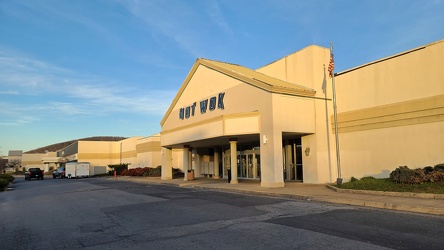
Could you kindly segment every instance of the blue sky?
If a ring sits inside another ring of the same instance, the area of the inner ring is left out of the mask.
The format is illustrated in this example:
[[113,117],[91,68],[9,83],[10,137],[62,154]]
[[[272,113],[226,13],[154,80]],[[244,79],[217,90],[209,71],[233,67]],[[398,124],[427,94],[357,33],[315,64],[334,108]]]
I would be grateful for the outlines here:
[[336,72],[432,42],[444,39],[444,0],[388,0],[348,1],[251,0],[53,0],[25,1],[21,0],[1,0],[0,8],[0,154],[7,155],[8,151],[16,149],[26,151],[59,142],[91,136],[149,136],[160,131],[160,121],[186,76],[197,58],[205,58],[233,63],[255,69],[312,44],[328,47],[330,42],[334,43]]

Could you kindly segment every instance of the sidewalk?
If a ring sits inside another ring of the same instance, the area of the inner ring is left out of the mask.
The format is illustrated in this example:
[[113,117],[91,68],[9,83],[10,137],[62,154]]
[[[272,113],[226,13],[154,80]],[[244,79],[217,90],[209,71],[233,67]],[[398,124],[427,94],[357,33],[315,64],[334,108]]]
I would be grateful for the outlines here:
[[192,181],[184,181],[183,178],[168,180],[161,180],[160,177],[140,177],[118,176],[117,181],[132,181],[137,182],[162,184],[193,188],[206,188],[215,190],[271,196],[324,202],[377,208],[420,213],[439,215],[444,215],[444,195],[405,193],[350,190],[342,190],[322,184],[306,184],[294,182],[286,182],[284,188],[267,188],[261,187],[259,181],[249,180],[239,180],[238,184],[229,184],[226,179],[214,179],[206,178],[196,179]]

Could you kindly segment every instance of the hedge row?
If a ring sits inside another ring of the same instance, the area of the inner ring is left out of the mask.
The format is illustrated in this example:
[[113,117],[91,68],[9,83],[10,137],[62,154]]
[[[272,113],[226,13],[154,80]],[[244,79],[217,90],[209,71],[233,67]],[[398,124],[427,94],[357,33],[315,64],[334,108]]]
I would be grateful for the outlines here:
[[9,184],[9,183],[13,182],[15,178],[11,175],[7,174],[0,174],[0,191],[4,191],[5,189]]
[[109,164],[108,167],[114,169],[110,171],[109,172],[110,175],[114,174],[114,172],[115,170],[117,174],[120,175],[122,171],[127,170],[128,170],[128,166],[131,164],[128,163],[123,163],[119,164]]
[[120,174],[122,176],[144,176],[145,173],[148,173],[153,169],[148,167],[141,168],[139,167],[137,168],[122,170]]
[[[120,174],[122,176],[145,176],[160,177],[161,175],[161,166],[156,167],[158,168],[143,167],[145,168],[137,168],[122,170]],[[175,168],[173,168],[173,175],[174,177],[178,177],[183,176],[183,172],[179,169]]]
[[390,173],[390,179],[396,183],[413,184],[419,184],[428,182],[435,183],[444,183],[444,163],[438,164],[433,167],[429,166],[422,168],[410,169],[406,166],[401,166],[396,169]]

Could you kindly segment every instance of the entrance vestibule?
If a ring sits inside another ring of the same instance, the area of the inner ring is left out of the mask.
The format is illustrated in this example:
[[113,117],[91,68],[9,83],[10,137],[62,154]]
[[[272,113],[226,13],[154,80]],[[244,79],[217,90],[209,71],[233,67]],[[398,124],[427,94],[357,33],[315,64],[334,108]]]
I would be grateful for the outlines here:
[[[283,141],[283,148],[282,152],[283,156],[283,174],[285,181],[303,181],[303,170],[301,137],[296,137],[298,138],[288,139]],[[261,180],[261,166],[260,147],[258,146],[253,147],[250,145],[246,146],[244,145],[238,145],[240,150],[236,151],[236,163],[237,177],[240,179],[254,179]],[[222,163],[223,169],[223,177],[228,179],[228,171],[231,170],[231,150],[229,149],[223,151]],[[251,149],[244,149],[249,148]]]
[[[255,149],[241,151],[237,151],[237,177],[241,179],[260,179],[260,152],[259,148],[253,148]],[[230,148],[224,152],[223,157],[223,168],[224,178],[228,178],[228,170],[231,170],[231,155]]]
[[[238,179],[246,179],[262,181],[261,175],[263,170],[261,155],[261,151],[259,142],[246,142],[240,143],[235,139],[231,139],[229,145],[211,147],[189,148],[184,147],[184,159],[184,166],[186,161],[189,164],[187,170],[194,170],[194,176],[198,178],[203,177],[218,179],[219,178],[228,178],[232,184],[237,183]],[[301,142],[301,137],[287,135],[282,141],[282,163],[281,167],[283,181],[303,181],[303,171],[302,156],[303,152]],[[236,158],[232,159],[232,154],[236,154]]]
[[284,176],[284,180],[289,181],[303,181],[303,172],[302,155],[302,151],[301,138],[297,138],[295,139],[291,139],[284,142],[283,150],[282,150],[284,166],[283,167]]

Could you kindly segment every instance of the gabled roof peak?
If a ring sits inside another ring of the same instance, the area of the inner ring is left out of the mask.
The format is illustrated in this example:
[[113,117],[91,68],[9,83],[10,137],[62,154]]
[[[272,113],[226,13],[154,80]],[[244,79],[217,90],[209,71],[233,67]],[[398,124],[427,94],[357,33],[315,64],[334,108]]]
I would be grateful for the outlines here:
[[198,58],[187,76],[162,120],[160,124],[163,125],[169,115],[195,73],[199,66],[203,66],[243,82],[250,85],[271,93],[283,94],[288,95],[307,97],[311,97],[315,95],[316,92],[312,89],[304,86],[291,83],[272,77],[251,69],[235,64],[208,59]]

